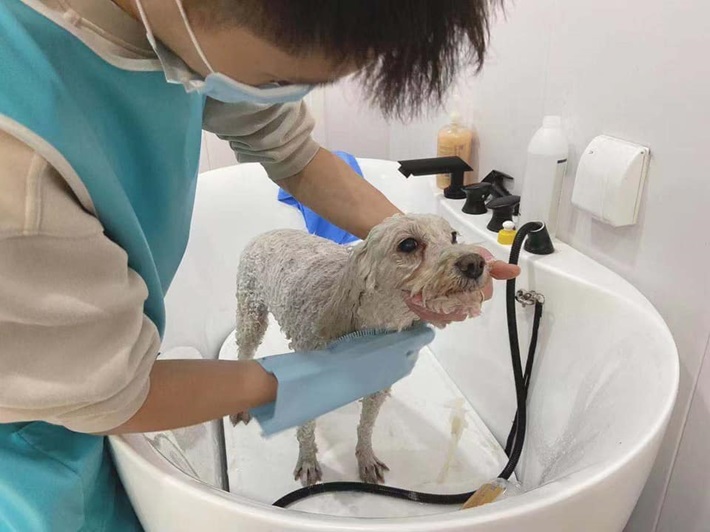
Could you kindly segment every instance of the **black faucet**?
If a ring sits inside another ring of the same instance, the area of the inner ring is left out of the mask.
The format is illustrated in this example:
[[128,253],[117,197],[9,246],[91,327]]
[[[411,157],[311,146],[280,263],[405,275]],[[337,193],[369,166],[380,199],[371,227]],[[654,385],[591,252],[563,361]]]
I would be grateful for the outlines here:
[[482,179],[482,182],[492,184],[492,192],[495,196],[500,197],[511,195],[511,192],[506,188],[505,183],[506,180],[513,181],[514,177],[497,170],[493,170]]
[[441,157],[399,161],[400,165],[399,172],[403,174],[405,177],[446,173],[451,174],[451,183],[444,191],[444,197],[452,199],[462,199],[466,198],[466,194],[463,189],[463,175],[465,171],[471,171],[472,169],[464,160],[457,156]]
[[520,202],[520,196],[514,195],[509,195],[501,197],[497,197],[489,201],[486,207],[493,212],[492,218],[487,226],[487,229],[496,233],[502,229],[504,221],[512,220],[516,210]]
[[464,186],[463,189],[467,198],[466,202],[462,208],[462,211],[467,214],[476,215],[485,214],[487,210],[485,203],[486,200],[492,191],[492,187],[491,183],[486,183],[482,182]]

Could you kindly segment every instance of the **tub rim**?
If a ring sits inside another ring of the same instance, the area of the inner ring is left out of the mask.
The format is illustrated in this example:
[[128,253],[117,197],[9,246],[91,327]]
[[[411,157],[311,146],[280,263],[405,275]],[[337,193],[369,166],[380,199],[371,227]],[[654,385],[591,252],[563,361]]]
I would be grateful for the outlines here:
[[[632,285],[618,274],[568,245],[556,240],[557,253],[544,257],[531,256],[525,252],[521,252],[521,263],[592,286],[596,289],[622,299],[655,324],[659,339],[667,344],[661,348],[668,353],[667,384],[670,389],[654,421],[636,442],[614,457],[595,463],[508,500],[466,512],[454,511],[423,516],[387,518],[359,518],[307,513],[302,511],[278,508],[215,488],[182,472],[151,446],[142,434],[134,434],[108,437],[113,451],[125,456],[144,468],[151,468],[162,474],[158,481],[181,485],[196,497],[212,499],[216,503],[239,503],[251,517],[273,523],[281,523],[326,530],[404,530],[413,532],[431,530],[431,524],[479,525],[503,518],[514,518],[572,499],[582,492],[615,476],[631,465],[633,461],[651,448],[654,441],[662,437],[673,410],[678,392],[679,380],[679,363],[677,347],[668,326],[647,298]],[[451,218],[482,237],[482,242],[499,257],[509,249],[497,243],[494,235],[481,229],[471,217],[467,218],[453,206],[462,203],[444,199],[440,193],[436,203],[440,214]],[[376,159],[359,159],[363,171],[373,170],[373,166],[389,165],[396,174],[396,162]],[[588,281],[574,271],[592,269],[595,278]],[[248,171],[248,165],[240,165],[239,171]],[[560,268],[560,261],[574,268]]]

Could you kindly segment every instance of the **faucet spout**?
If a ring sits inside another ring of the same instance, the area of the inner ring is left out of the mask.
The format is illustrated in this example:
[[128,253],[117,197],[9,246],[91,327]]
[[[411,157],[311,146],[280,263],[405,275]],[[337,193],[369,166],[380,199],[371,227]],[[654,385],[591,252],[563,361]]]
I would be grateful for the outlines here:
[[447,173],[451,174],[451,185],[444,190],[444,196],[453,199],[466,199],[466,194],[463,188],[463,178],[464,172],[473,170],[464,160],[457,156],[450,157],[443,157],[416,159],[399,161],[400,165],[399,172],[406,177],[412,176],[429,175],[443,173]]

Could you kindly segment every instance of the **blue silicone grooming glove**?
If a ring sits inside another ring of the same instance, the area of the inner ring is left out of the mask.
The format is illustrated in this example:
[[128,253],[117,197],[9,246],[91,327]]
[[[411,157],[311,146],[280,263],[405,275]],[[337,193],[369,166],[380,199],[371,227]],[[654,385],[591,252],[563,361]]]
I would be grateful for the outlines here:
[[299,352],[270,356],[258,360],[267,372],[272,373],[278,380],[277,398],[275,402],[251,410],[251,414],[259,423],[266,436],[304,423],[365,396],[387,388],[410,373],[416,362],[419,350],[434,339],[434,330],[425,324],[420,324],[400,332],[387,332],[363,331],[346,336],[320,351]]

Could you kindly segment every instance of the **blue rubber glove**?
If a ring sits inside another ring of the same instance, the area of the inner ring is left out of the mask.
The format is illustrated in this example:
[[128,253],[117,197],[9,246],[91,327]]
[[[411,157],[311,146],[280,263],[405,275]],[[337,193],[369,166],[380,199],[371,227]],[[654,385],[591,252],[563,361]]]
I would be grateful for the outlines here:
[[278,380],[277,397],[276,401],[251,410],[251,414],[259,423],[266,436],[304,423],[365,396],[385,389],[410,373],[416,362],[419,350],[434,339],[434,331],[427,325],[419,324],[411,328],[400,332],[349,335],[320,351],[298,352],[271,356],[256,360]]

